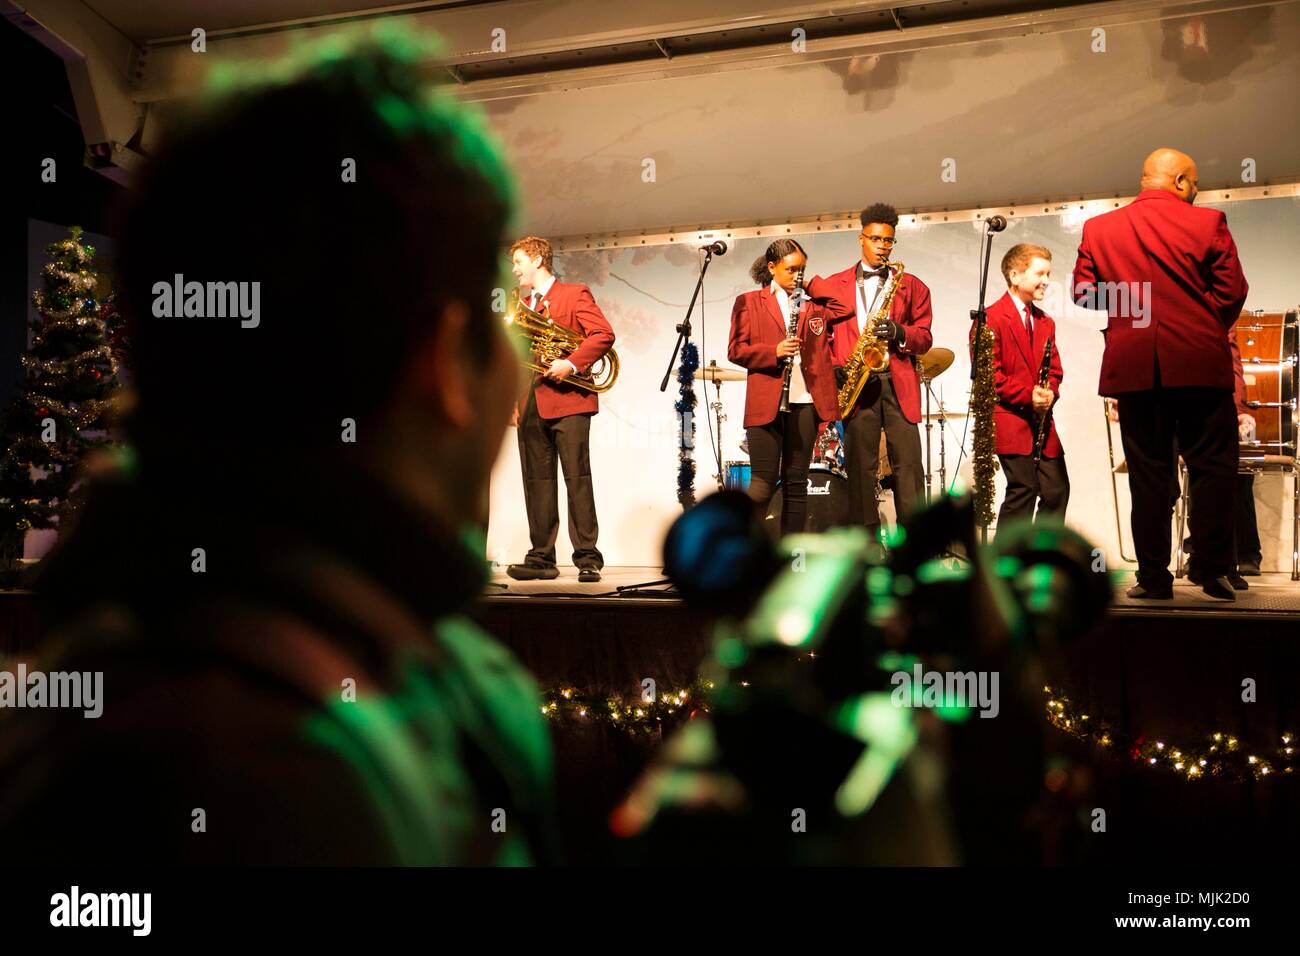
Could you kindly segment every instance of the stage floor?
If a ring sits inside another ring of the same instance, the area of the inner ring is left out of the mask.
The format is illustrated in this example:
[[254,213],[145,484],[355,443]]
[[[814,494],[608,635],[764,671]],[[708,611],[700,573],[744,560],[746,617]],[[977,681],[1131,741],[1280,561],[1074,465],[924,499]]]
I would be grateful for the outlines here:
[[1163,613],[1175,610],[1181,613],[1240,615],[1275,617],[1300,614],[1300,582],[1291,581],[1289,572],[1270,572],[1247,578],[1249,590],[1237,593],[1236,602],[1225,602],[1208,597],[1198,585],[1193,584],[1185,578],[1175,580],[1172,601],[1127,599],[1124,592],[1135,583],[1135,573],[1123,571],[1112,606],[1112,613],[1120,614],[1149,612]]
[[[1134,572],[1124,571],[1116,574],[1117,582],[1112,612],[1118,614],[1177,611],[1186,613],[1277,616],[1282,615],[1300,615],[1300,582],[1292,582],[1288,572],[1271,572],[1247,579],[1251,589],[1238,593],[1236,602],[1222,602],[1206,596],[1201,589],[1184,578],[1175,580],[1173,600],[1167,601],[1148,601],[1128,599],[1123,592],[1135,582]],[[667,584],[657,584],[649,588],[620,592],[618,588],[663,580],[662,570],[656,567],[606,566],[599,583],[585,584],[578,581],[576,567],[561,565],[559,578],[548,581],[516,581],[509,578],[503,569],[493,572],[484,596],[488,600],[513,600],[525,598],[572,599],[616,599],[620,602],[635,600],[676,601]]]
[[[618,598],[623,601],[639,597],[659,601],[674,601],[660,567],[608,566],[603,569],[601,582],[589,583],[578,582],[578,569],[571,565],[559,565],[559,578],[551,580],[529,581],[517,581],[508,577],[504,568],[492,572],[484,597],[510,599],[525,597],[566,598]],[[649,582],[663,582],[634,592],[618,592],[618,587],[628,587]]]

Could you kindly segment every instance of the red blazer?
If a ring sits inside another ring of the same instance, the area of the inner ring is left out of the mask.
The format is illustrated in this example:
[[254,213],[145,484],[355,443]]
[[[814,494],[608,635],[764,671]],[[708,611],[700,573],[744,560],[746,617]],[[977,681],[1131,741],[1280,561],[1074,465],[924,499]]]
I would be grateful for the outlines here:
[[[1032,390],[1038,383],[1043,351],[1049,336],[1053,339],[1047,386],[1059,397],[1059,387],[1063,377],[1054,320],[1035,305],[1030,304],[1034,327],[1033,343],[1029,341],[1017,300],[1007,293],[986,310],[988,325],[994,335],[994,380],[998,401],[994,411],[995,435],[995,452],[1000,455],[1031,455],[1039,421],[1032,408]],[[1043,457],[1060,458],[1063,454],[1053,414],[1044,443]],[[969,336],[973,340],[973,325]]]
[[[769,286],[737,296],[733,308],[728,353],[729,361],[748,369],[744,427],[765,425],[773,421],[778,413],[783,376],[776,354],[776,345],[786,338],[789,316],[781,314],[776,295]],[[851,301],[836,298],[826,280],[816,276],[805,285],[811,301],[804,303],[798,322],[801,368],[819,418],[826,420],[838,419],[837,391],[831,360],[829,323],[851,314]]]
[[[564,283],[556,280],[542,301],[540,310],[558,324],[582,333],[586,338],[567,358],[583,373],[588,372],[593,364],[608,352],[615,340],[614,332],[594,299],[588,285]],[[544,378],[540,373],[534,373],[531,387],[535,390],[538,415],[544,419],[555,419],[575,414],[598,412],[598,394],[565,382],[556,383]],[[528,398],[526,392],[520,404],[520,415]]]
[[1233,390],[1234,378],[1226,330],[1236,321],[1249,291],[1223,212],[1191,206],[1164,189],[1145,189],[1129,205],[1086,221],[1073,275],[1073,298],[1082,306],[1099,300],[1093,297],[1097,283],[1151,283],[1146,327],[1137,328],[1133,318],[1116,315],[1116,301],[1108,295],[1109,317],[1098,393],[1109,396],[1153,388],[1157,360],[1163,386],[1196,386]]
[[[931,299],[928,287],[911,273],[905,272],[899,288],[891,304],[890,317],[905,328],[905,343],[901,349],[895,345],[890,346],[890,371],[898,401],[905,417],[913,424],[921,420],[921,400],[919,380],[912,356],[924,354],[930,350],[932,343],[931,325],[932,321]],[[851,305],[847,321],[838,321],[833,328],[832,350],[835,364],[842,364],[848,360],[859,337],[856,318],[856,263],[852,267],[829,277],[826,281],[832,285],[835,298]]]

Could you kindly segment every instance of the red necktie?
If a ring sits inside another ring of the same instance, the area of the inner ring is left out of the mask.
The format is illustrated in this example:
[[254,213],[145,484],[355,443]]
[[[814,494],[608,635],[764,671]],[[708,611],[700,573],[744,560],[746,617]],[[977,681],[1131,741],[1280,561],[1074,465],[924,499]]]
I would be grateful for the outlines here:
[[1027,304],[1024,311],[1025,328],[1032,346],[1033,340],[1033,326],[1030,308]]

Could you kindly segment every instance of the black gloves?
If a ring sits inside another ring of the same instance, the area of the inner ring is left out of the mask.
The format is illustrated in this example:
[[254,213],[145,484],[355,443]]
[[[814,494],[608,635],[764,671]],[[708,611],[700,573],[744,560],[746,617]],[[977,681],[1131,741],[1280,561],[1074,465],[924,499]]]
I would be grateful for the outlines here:
[[873,330],[876,337],[881,338],[900,347],[904,344],[905,335],[904,328],[891,319],[886,318],[877,323]]
[[837,388],[842,388],[847,381],[847,373],[842,365],[835,365],[833,368],[833,373]]

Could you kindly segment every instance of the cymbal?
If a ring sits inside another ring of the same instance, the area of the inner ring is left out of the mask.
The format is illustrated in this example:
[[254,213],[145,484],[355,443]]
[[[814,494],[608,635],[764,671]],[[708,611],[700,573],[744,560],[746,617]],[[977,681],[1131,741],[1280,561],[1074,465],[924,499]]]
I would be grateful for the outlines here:
[[748,377],[745,370],[713,365],[698,368],[697,376],[706,381],[743,381]]
[[952,350],[941,347],[932,348],[926,353],[917,357],[920,368],[920,375],[923,380],[931,380],[937,377],[949,368],[954,362],[955,354]]
[[[970,417],[972,414],[969,409],[943,409],[942,414],[945,419],[963,418]],[[932,410],[929,417],[933,420],[938,419],[940,412],[937,410]]]

